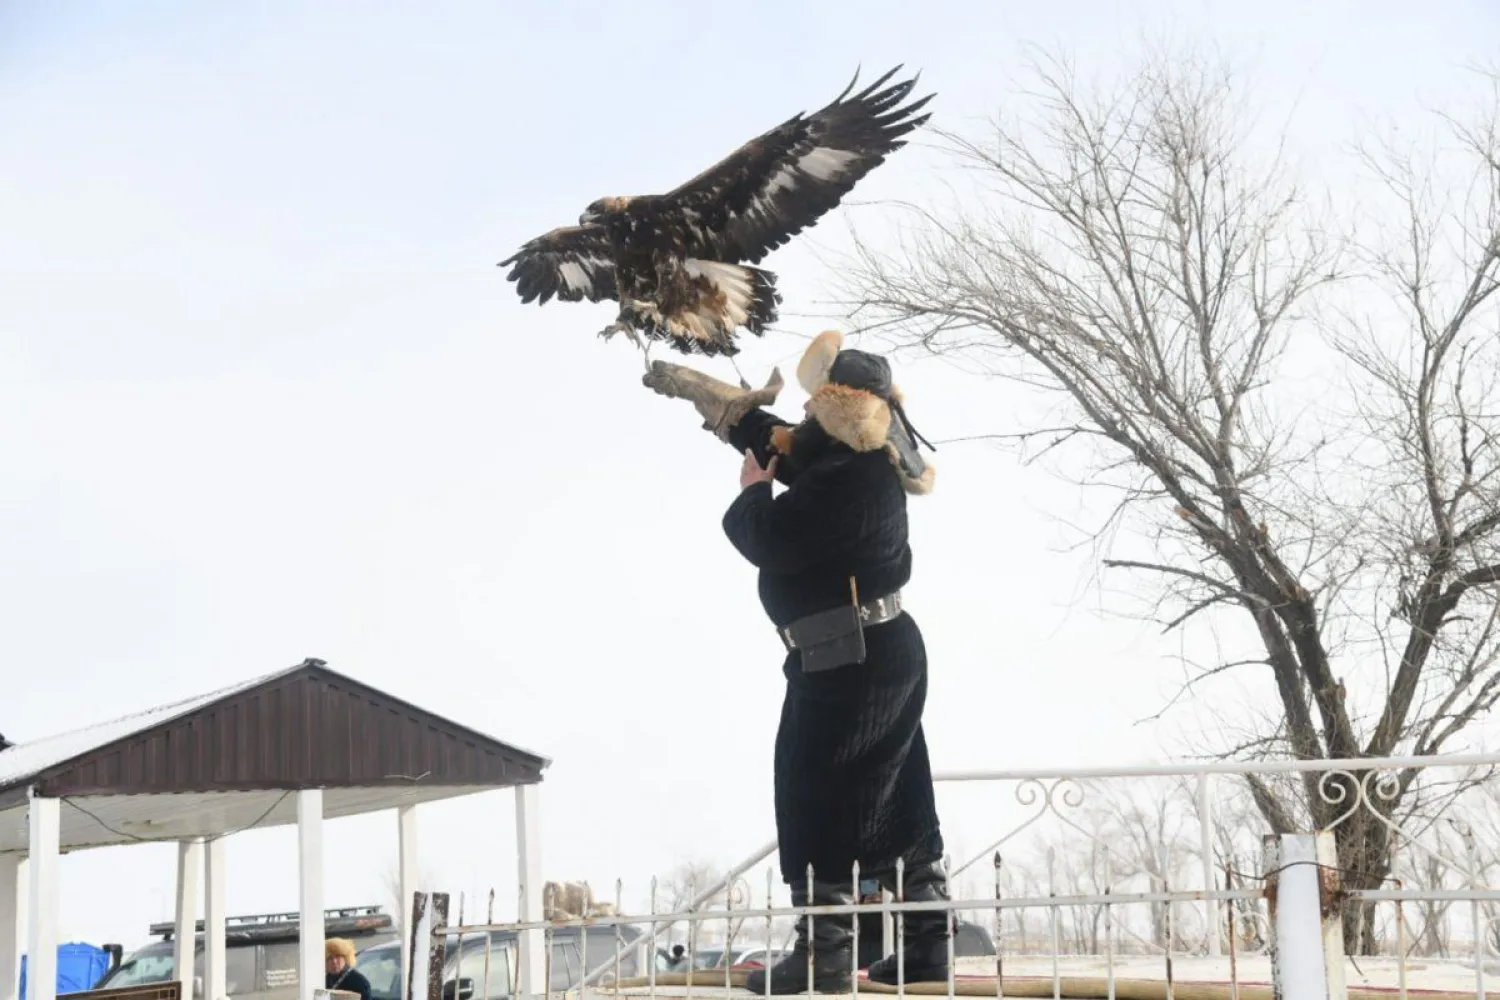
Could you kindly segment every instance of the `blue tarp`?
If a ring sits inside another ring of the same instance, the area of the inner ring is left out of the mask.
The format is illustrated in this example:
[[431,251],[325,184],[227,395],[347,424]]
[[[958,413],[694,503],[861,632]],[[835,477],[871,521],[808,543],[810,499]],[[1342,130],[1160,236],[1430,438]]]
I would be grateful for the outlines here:
[[[102,978],[109,968],[109,955],[103,949],[93,945],[79,942],[59,945],[57,956],[57,995],[89,990]],[[25,1000],[27,980],[27,957],[23,954],[20,965],[19,997]]]

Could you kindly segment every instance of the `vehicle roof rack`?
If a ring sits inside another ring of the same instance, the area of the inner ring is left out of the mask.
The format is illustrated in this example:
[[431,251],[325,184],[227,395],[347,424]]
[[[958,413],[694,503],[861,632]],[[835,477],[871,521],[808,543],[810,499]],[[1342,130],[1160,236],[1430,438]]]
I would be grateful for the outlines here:
[[[273,940],[295,940],[298,936],[300,914],[296,912],[273,912],[229,917],[225,921],[226,941],[243,942]],[[325,909],[324,913],[325,935],[357,935],[373,933],[394,927],[394,921],[381,905]],[[176,930],[175,921],[150,924],[149,933],[170,941]],[[195,931],[200,936],[204,933],[205,921],[200,919],[195,923]]]

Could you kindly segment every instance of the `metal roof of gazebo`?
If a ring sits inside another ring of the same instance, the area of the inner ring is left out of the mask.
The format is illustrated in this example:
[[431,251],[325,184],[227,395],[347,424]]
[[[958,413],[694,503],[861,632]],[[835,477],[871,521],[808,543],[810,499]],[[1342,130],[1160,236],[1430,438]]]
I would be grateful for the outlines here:
[[[14,978],[14,948],[22,901],[15,897],[20,861],[29,858],[32,882],[26,907],[31,952],[39,954],[32,1000],[53,1000],[57,854],[72,850],[149,841],[179,842],[178,937],[193,941],[200,871],[206,871],[205,1000],[218,1000],[223,992],[223,838],[247,830],[297,823],[300,882],[302,998],[309,1000],[322,978],[322,819],[396,809],[400,839],[401,899],[411,901],[417,876],[415,805],[505,787],[516,791],[517,846],[523,910],[540,912],[540,872],[536,788],[551,760],[490,737],[333,671],[322,660],[308,659],[296,666],[196,697],[60,735],[0,748],[0,984]],[[192,997],[192,952],[179,948],[177,976]]]
[[324,815],[330,819],[538,782],[550,760],[447,720],[329,669],[322,660],[308,659],[299,665],[200,696],[75,731],[0,750],[0,853],[27,850],[26,806],[30,794],[63,800],[60,847],[65,850],[151,840],[176,840],[295,823],[295,790],[324,788]]

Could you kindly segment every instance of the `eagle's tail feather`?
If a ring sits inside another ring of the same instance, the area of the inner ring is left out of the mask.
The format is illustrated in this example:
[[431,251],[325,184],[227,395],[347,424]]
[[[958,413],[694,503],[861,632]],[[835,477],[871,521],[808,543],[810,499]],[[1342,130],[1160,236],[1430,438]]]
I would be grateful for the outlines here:
[[632,323],[650,339],[669,342],[675,350],[690,355],[731,357],[739,352],[735,333],[740,327],[760,337],[777,319],[781,298],[774,273],[757,267],[687,257],[681,263],[689,282],[684,296],[665,308],[655,301],[627,299],[624,306]]
[[753,266],[688,258],[685,263],[688,274],[706,280],[722,297],[705,298],[700,308],[713,314],[702,317],[716,327],[717,339],[731,340],[735,329],[742,327],[757,336],[763,336],[766,326],[777,320],[781,296],[776,286],[776,277],[772,272]]

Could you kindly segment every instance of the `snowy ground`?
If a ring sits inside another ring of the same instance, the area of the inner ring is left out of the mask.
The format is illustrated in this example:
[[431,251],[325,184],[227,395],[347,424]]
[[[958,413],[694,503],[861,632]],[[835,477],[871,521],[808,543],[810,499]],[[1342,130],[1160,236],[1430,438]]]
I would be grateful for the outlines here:
[[[1411,959],[1406,964],[1406,985],[1413,990],[1433,990],[1475,993],[1476,975],[1472,963]],[[1397,990],[1400,982],[1399,964],[1394,958],[1363,958],[1345,963],[1347,986]],[[1229,958],[1173,957],[1174,981],[1227,983],[1232,979]],[[1166,970],[1163,959],[1132,956],[1114,960],[1115,979],[1165,980]],[[1056,964],[1062,977],[1106,977],[1109,967],[1102,957],[1061,957]],[[1005,958],[1004,973],[1006,977],[1052,977],[1052,959],[1045,957]],[[1234,979],[1242,983],[1271,983],[1271,970],[1269,958],[1260,955],[1237,958]],[[958,974],[994,977],[994,959],[966,958],[958,960]],[[1490,962],[1485,971],[1485,989],[1490,994],[1500,991],[1500,963]]]
[[[1405,985],[1411,993],[1438,992],[1476,996],[1478,983],[1472,963],[1412,959],[1405,966]],[[1391,958],[1365,958],[1346,962],[1346,985],[1351,989],[1389,990],[1395,998],[1402,981],[1398,962]],[[1173,982],[1178,984],[1231,982],[1229,958],[1178,957],[1173,960]],[[1131,956],[1114,961],[1114,977],[1118,980],[1166,980],[1164,960]],[[1055,965],[1049,957],[1005,957],[1004,972],[1006,979],[1052,979]],[[1105,959],[1089,956],[1057,959],[1056,972],[1062,978],[1107,978],[1109,967]],[[1243,985],[1271,984],[1270,960],[1262,955],[1237,958],[1233,980]],[[743,989],[726,994],[722,985],[712,985],[712,978],[697,980],[691,990],[680,986],[657,986],[657,996],[714,998],[726,996],[745,998]],[[994,958],[967,958],[958,960],[957,976],[994,979]],[[1484,988],[1490,1000],[1500,1000],[1500,963],[1489,962],[1484,972]],[[647,995],[649,990],[645,987],[600,992],[599,997]]]

